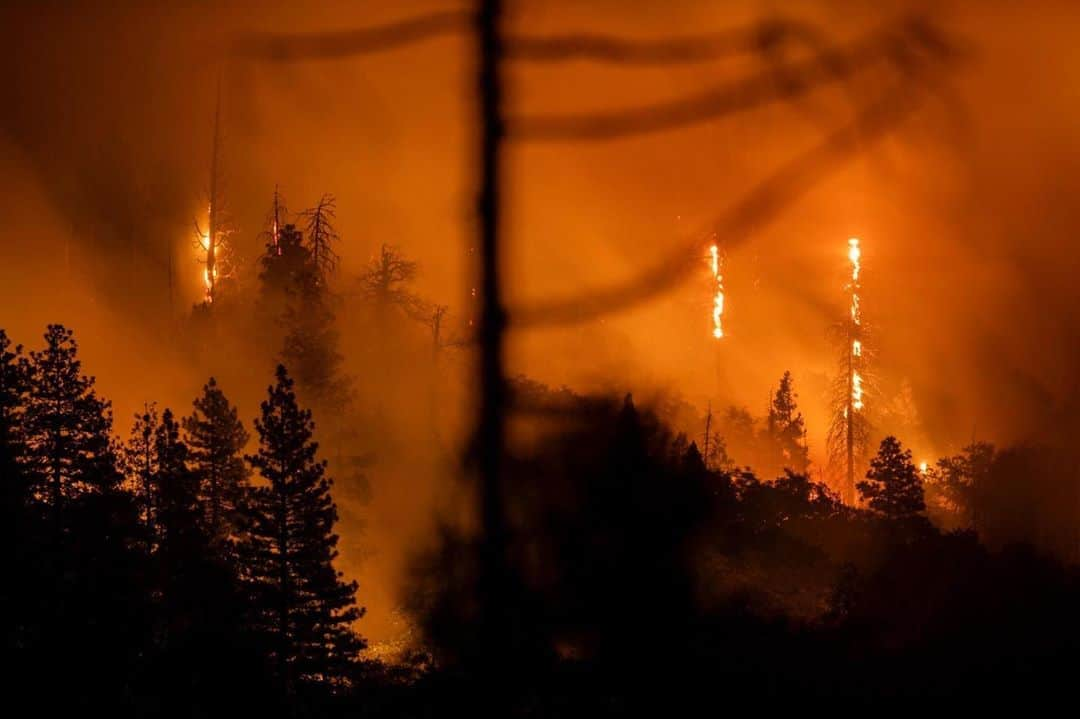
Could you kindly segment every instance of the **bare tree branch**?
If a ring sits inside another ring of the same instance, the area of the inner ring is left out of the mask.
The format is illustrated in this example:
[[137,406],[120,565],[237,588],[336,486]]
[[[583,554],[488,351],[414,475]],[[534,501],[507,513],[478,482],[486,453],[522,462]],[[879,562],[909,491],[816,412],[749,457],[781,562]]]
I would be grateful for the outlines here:
[[912,21],[905,21],[896,29],[875,32],[841,50],[833,51],[820,47],[811,58],[784,66],[773,66],[736,82],[719,85],[697,94],[668,102],[615,111],[589,114],[512,116],[507,119],[508,136],[512,139],[526,141],[602,141],[689,126],[722,116],[744,111],[769,103],[805,95],[827,83],[846,80],[882,62],[896,63],[911,54],[904,51],[908,45],[918,44],[935,53],[944,53],[939,35],[930,36]]
[[338,32],[288,33],[249,33],[238,36],[233,42],[232,54],[279,62],[306,60],[330,60],[391,50],[431,38],[465,32],[472,15],[468,12],[455,10],[436,12],[380,26]]
[[546,36],[508,35],[505,57],[509,60],[543,63],[557,63],[577,61],[587,61],[640,66],[699,63],[758,50],[762,44],[782,36],[797,27],[797,23],[785,20],[767,20],[748,27],[713,33],[643,40],[630,40],[614,36],[592,33],[574,33]]

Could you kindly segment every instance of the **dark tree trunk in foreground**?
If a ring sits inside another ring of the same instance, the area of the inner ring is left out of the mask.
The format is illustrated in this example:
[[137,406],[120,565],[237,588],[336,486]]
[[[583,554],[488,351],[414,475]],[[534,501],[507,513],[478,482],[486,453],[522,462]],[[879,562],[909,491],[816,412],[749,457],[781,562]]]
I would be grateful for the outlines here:
[[502,46],[500,34],[502,0],[480,0],[477,5],[476,24],[480,134],[480,183],[478,203],[481,311],[480,316],[480,397],[475,449],[479,483],[479,501],[481,528],[481,609],[484,622],[482,640],[491,654],[503,640],[507,614],[506,599],[504,498],[500,473],[503,463],[505,383],[503,369],[503,338],[506,321],[499,280],[499,249],[501,169],[501,149],[504,131],[501,104],[502,83],[500,69]]

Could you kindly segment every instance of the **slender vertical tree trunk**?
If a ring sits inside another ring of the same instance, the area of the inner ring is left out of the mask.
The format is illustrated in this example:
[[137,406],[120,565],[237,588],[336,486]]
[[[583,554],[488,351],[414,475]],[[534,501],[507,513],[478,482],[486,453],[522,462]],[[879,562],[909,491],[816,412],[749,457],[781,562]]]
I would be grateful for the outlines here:
[[280,593],[278,611],[278,661],[279,675],[285,695],[292,695],[292,679],[289,674],[288,657],[291,650],[289,638],[289,616],[290,592],[288,562],[289,539],[288,528],[288,508],[285,484],[287,480],[284,471],[285,463],[281,462],[282,472],[281,487],[274,487],[279,493],[278,518],[279,581]]
[[848,359],[846,413],[846,446],[847,462],[846,491],[848,495],[848,500],[851,505],[856,505],[856,498],[854,474],[854,404],[852,398],[853,388],[853,373],[854,369],[851,351],[851,340],[849,336],[847,355]]
[[288,547],[285,509],[281,508],[279,516],[279,576],[280,588],[278,626],[278,659],[279,675],[286,694],[291,693],[291,683],[289,675],[288,662],[289,645],[288,632],[289,625],[287,552]]
[[704,454],[703,455],[704,464],[708,469],[709,463],[709,454],[711,434],[711,424],[712,420],[711,403],[709,403],[705,425],[705,431],[703,445]]
[[217,234],[219,230],[217,218],[219,207],[219,189],[218,185],[220,140],[220,115],[221,93],[219,80],[215,110],[211,164],[210,189],[210,204],[208,222],[208,228],[206,266],[207,299],[212,304],[215,299],[216,287],[215,273],[216,267],[216,250]]
[[500,63],[502,50],[500,34],[502,0],[478,0],[475,24],[477,45],[480,136],[480,183],[478,205],[481,309],[480,318],[480,396],[476,446],[478,466],[481,531],[481,595],[486,665],[495,668],[496,647],[507,639],[503,632],[507,609],[505,591],[505,526],[503,512],[503,490],[500,474],[503,462],[504,412],[503,338],[506,320],[499,281],[500,182],[501,148],[504,129],[502,125]]
[[63,496],[62,493],[62,467],[58,451],[59,447],[59,441],[53,442],[54,453],[52,459],[50,491],[52,508],[52,519],[54,535],[58,540],[61,530],[61,520]]
[[143,481],[144,503],[144,510],[146,514],[146,522],[148,537],[148,542],[153,545],[155,529],[154,525],[152,501],[151,470],[151,459],[148,445],[144,450],[144,474]]

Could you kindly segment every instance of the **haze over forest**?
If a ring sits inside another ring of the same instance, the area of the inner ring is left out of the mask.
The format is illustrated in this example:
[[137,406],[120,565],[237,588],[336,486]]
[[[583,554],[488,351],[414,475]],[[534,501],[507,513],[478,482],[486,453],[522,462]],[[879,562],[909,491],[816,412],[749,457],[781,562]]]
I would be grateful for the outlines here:
[[[499,272],[510,317],[505,357],[512,398],[536,405],[508,420],[508,476],[547,478],[558,501],[511,483],[510,516],[545,527],[539,508],[559,507],[585,443],[620,445],[628,408],[641,414],[648,457],[701,451],[703,468],[737,487],[744,469],[766,486],[789,469],[830,491],[836,512],[870,511],[870,498],[847,485],[827,434],[839,411],[836,327],[848,321],[852,299],[849,238],[859,238],[858,308],[866,322],[866,432],[853,481],[862,481],[883,438],[896,435],[919,471],[934,532],[973,531],[991,552],[1020,541],[1069,568],[1080,556],[1074,438],[1080,429],[1080,283],[1080,203],[1080,5],[1067,1],[902,3],[823,0],[812,3],[594,0],[573,2],[505,2],[502,30],[509,38],[591,33],[649,42],[783,21],[813,30],[812,39],[703,62],[505,61],[503,106],[507,119],[600,113],[673,101],[784,64],[813,63],[815,43],[842,54],[869,38],[923,38],[918,62],[929,65],[916,109],[879,135],[867,136],[742,232],[726,236],[721,218],[775,172],[854,119],[881,79],[912,58],[848,59],[867,68],[806,91],[796,83],[771,102],[639,136],[563,141],[508,141],[503,144]],[[12,342],[39,351],[47,324],[73,329],[83,370],[113,407],[112,435],[125,443],[151,402],[184,418],[213,376],[251,435],[244,452],[256,452],[255,420],[278,365],[292,357],[286,337],[313,307],[330,312],[317,346],[336,358],[323,385],[291,366],[301,406],[310,408],[338,506],[336,569],[359,582],[357,628],[375,655],[450,640],[421,634],[435,611],[416,597],[426,550],[446,547],[446,527],[474,527],[467,463],[477,404],[478,286],[476,47],[467,29],[364,55],[276,57],[241,40],[345,31],[470,8],[454,2],[226,2],[11,2],[0,5],[0,49],[7,99],[0,121],[0,326]],[[762,579],[713,547],[696,553],[695,571],[731,571],[719,586],[760,589],[793,616],[819,620],[848,563],[864,569],[851,537],[831,524],[808,542],[830,558],[814,579]],[[609,313],[531,327],[515,324],[515,311],[627,282],[700,238],[700,260],[662,291]],[[324,299],[295,310],[296,288],[267,288],[281,227],[291,223],[311,243],[313,208],[329,207],[336,264],[319,269],[310,289]],[[982,443],[999,453],[1000,502],[965,507],[947,487],[949,460]],[[205,234],[213,182],[225,260],[213,302],[207,302]],[[723,338],[714,337],[715,278],[708,257],[714,243],[722,259]],[[1036,470],[1054,476],[1022,502],[1015,488]],[[802,416],[786,440],[772,426],[785,407]],[[388,261],[401,263],[392,285],[375,282]],[[991,527],[977,522],[1008,506],[1021,508]],[[273,224],[275,197],[288,207]]]

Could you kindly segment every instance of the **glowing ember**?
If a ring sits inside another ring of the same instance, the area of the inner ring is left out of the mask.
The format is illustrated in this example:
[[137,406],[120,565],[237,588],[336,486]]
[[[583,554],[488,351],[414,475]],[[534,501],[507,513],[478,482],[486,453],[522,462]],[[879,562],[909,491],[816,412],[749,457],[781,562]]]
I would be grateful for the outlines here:
[[724,292],[722,270],[722,262],[717,244],[713,244],[710,248],[711,269],[715,285],[712,315],[713,323],[713,336],[717,339],[723,338],[722,318],[724,306]]

